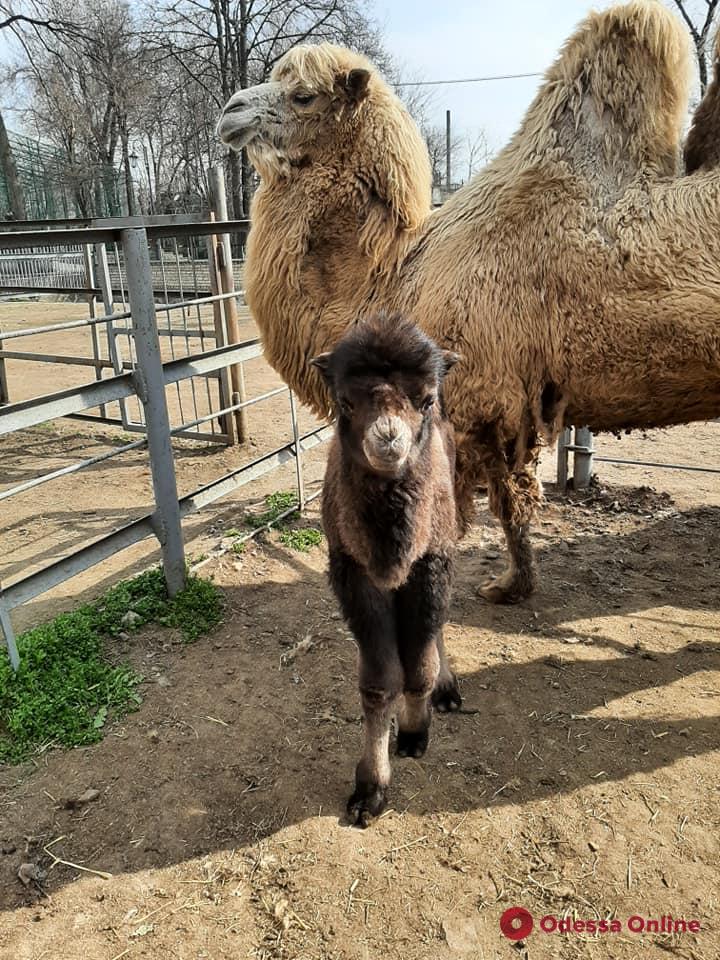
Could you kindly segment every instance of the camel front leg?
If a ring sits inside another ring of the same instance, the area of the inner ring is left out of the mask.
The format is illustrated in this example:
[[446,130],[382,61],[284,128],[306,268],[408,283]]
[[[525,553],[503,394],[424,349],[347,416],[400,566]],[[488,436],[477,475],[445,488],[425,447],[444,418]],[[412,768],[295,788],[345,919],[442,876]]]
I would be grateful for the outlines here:
[[427,555],[415,562],[407,583],[396,592],[395,605],[398,646],[404,674],[404,695],[398,711],[397,753],[401,756],[420,757],[425,753],[429,740],[432,706],[438,686],[442,664],[447,702],[461,701],[456,681],[450,670],[444,655],[442,632],[449,605],[452,573],[451,557],[444,555]]
[[330,550],[330,580],[359,648],[359,686],[364,717],[364,748],[355,772],[355,788],[346,805],[351,824],[364,827],[385,808],[391,779],[391,769],[389,757],[389,741],[392,718],[396,712],[403,687],[403,671],[398,652],[395,628],[395,612],[391,593],[375,587],[352,558],[338,550]]

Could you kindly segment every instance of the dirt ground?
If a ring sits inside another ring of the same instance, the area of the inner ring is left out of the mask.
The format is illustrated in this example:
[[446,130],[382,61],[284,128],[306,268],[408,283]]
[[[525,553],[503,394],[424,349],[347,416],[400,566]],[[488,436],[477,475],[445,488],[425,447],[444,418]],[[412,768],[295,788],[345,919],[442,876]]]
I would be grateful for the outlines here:
[[[325,548],[294,554],[271,535],[238,556],[226,554],[205,565],[227,598],[225,621],[213,634],[188,647],[168,630],[149,629],[111,650],[144,673],[143,706],[92,748],[46,754],[29,764],[0,770],[0,956],[22,960],[240,960],[432,960],[462,956],[479,960],[671,957],[714,960],[720,955],[720,586],[720,477],[598,464],[600,483],[588,492],[559,497],[551,488],[533,535],[542,579],[536,597],[513,608],[492,608],[477,597],[477,586],[505,563],[501,533],[480,502],[478,522],[461,545],[447,643],[465,698],[461,714],[435,717],[429,751],[422,760],[395,759],[390,811],[365,832],[346,827],[342,815],[361,741],[354,648],[325,582]],[[149,500],[144,454],[1,504],[2,577],[13,576],[147,508]],[[3,485],[117,442],[114,431],[66,421],[55,430],[35,430],[0,445]],[[603,455],[719,467],[720,422],[597,442]],[[22,623],[35,622],[148,562],[149,546],[121,556],[19,611]],[[267,489],[292,487],[292,470],[247,488],[191,520],[186,529],[191,553],[209,550],[244,509]],[[178,444],[178,480],[185,489],[234,466],[246,451],[207,452],[195,444]],[[538,923],[546,915],[579,919],[618,918],[621,933],[544,933]],[[629,932],[627,919],[668,916],[700,921],[698,933]],[[531,911],[536,928],[518,947],[502,936],[498,918],[515,905]],[[259,451],[285,435],[287,420],[278,406],[276,423],[266,411],[250,420]],[[48,874],[39,886],[23,887],[15,874],[23,862],[35,862]],[[100,795],[78,810],[66,806],[90,787]],[[322,475],[321,455],[308,468],[314,482]],[[547,456],[542,473],[551,481],[554,460]],[[258,364],[257,385],[273,380]]]

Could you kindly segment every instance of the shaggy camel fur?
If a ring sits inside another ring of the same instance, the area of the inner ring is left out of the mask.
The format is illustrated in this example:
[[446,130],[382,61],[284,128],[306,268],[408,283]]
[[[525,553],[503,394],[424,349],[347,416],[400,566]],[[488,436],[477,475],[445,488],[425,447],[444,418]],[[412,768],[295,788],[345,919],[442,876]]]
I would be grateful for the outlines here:
[[247,300],[261,330],[268,360],[313,410],[327,416],[332,406],[326,387],[308,372],[308,358],[332,347],[355,317],[379,309],[398,311],[416,322],[441,345],[464,355],[463,371],[447,386],[446,401],[458,445],[458,505],[466,523],[477,486],[487,486],[491,507],[503,524],[513,562],[502,578],[482,591],[489,600],[506,601],[527,596],[535,585],[528,529],[541,493],[534,473],[541,441],[551,442],[564,424],[583,424],[595,430],[661,426],[720,415],[720,172],[680,176],[681,129],[689,98],[689,45],[683,26],[656,0],[638,0],[589,15],[565,45],[510,143],[489,166],[435,212],[430,213],[430,178],[426,149],[407,112],[368,61],[352,52],[328,45],[295,47],[279,62],[269,83],[238,92],[228,103],[218,126],[221,138],[236,149],[245,145],[262,181],[254,199],[246,275]]
[[338,414],[336,431],[329,454],[322,503],[323,524],[328,541],[330,581],[359,646],[359,682],[365,720],[365,749],[357,767],[354,791],[347,804],[352,823],[364,826],[385,807],[391,773],[388,752],[391,718],[398,714],[397,752],[401,756],[422,757],[428,745],[432,701],[440,710],[458,709],[461,703],[457,683],[445,660],[441,635],[449,603],[453,553],[458,534],[454,494],[455,455],[453,429],[442,408],[442,381],[458,356],[444,352],[414,325],[399,317],[382,315],[353,327],[333,350],[312,361],[321,371]]
[[686,172],[691,174],[697,170],[709,170],[720,164],[720,28],[715,40],[715,59],[713,80],[708,86],[704,97],[696,112],[686,143],[684,153]]

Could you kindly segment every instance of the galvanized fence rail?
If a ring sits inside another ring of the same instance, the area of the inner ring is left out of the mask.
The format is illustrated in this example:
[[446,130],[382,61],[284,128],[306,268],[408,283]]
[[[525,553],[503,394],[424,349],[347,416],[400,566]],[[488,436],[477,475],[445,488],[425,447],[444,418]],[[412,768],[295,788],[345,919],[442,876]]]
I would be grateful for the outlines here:
[[[562,491],[567,490],[569,478],[570,456],[573,456],[573,487],[577,490],[589,487],[593,474],[593,463],[606,463],[641,467],[713,474],[720,475],[720,466],[716,467],[632,459],[624,459],[599,455],[595,449],[593,433],[586,427],[575,427],[573,432],[572,428],[566,428],[558,438],[557,449],[557,486]],[[717,425],[720,433],[720,421],[714,421]]]
[[[294,397],[285,385],[248,399],[234,390],[227,404],[171,427],[166,390],[198,376],[227,375],[232,368],[263,353],[258,340],[203,348],[195,353],[163,362],[158,314],[162,310],[164,324],[173,310],[187,310],[195,304],[188,300],[156,307],[148,245],[179,225],[152,225],[48,231],[0,235],[0,250],[16,246],[80,244],[119,244],[127,269],[127,311],[50,327],[53,331],[127,320],[134,354],[108,377],[50,394],[0,407],[0,437],[60,417],[85,415],[92,408],[135,399],[141,407],[146,436],[111,451],[35,477],[0,493],[0,501],[135,449],[147,447],[152,475],[154,510],[86,544],[41,569],[0,585],[0,625],[14,669],[20,664],[10,611],[92,566],[153,535],[159,541],[168,591],[172,596],[184,587],[186,566],[182,527],[183,518],[290,461],[295,461],[299,509],[306,505],[302,455],[331,437],[331,428],[323,426],[301,434]],[[203,423],[243,412],[250,406],[282,394],[289,396],[290,437],[286,443],[179,498],[172,449],[172,436],[182,436]],[[215,237],[234,229],[234,222],[211,222],[191,225],[195,236]],[[204,300],[215,305],[225,323],[224,309],[235,301],[236,292],[220,292]],[[43,328],[6,334],[5,340],[37,335]]]
[[[52,222],[53,246],[35,240],[38,236],[47,242],[49,226],[32,222],[11,225],[11,238],[0,250],[0,291],[72,293],[87,301],[90,323],[57,324],[30,330],[0,331],[0,405],[12,402],[6,370],[6,360],[37,361],[79,366],[92,366],[97,381],[110,369],[118,374],[136,367],[134,337],[128,306],[128,267],[122,246],[111,238],[120,229],[148,227],[153,233],[150,268],[157,312],[163,312],[166,320],[157,331],[174,359],[238,340],[235,294],[242,295],[242,264],[232,259],[229,234],[206,235],[197,216],[171,215],[145,218],[133,217],[85,221],[81,231],[70,221]],[[244,409],[216,418],[204,416],[213,409],[244,399],[242,365],[233,365],[230,369],[175,384],[175,406],[181,421],[195,421],[195,426],[180,434],[189,439],[228,444],[245,441],[246,432]],[[143,406],[133,397],[74,416],[122,426],[126,432],[146,433]],[[33,350],[22,350],[14,341],[26,336],[49,335],[87,326],[91,349],[86,356],[67,349],[61,354],[40,346]],[[213,211],[209,219],[228,220],[222,166],[210,171]],[[59,285],[59,271],[66,257],[74,257],[77,273]],[[233,221],[233,234],[246,235],[247,221]],[[22,236],[36,245],[19,246]],[[227,294],[223,309],[216,297]],[[76,238],[59,243],[72,232]],[[207,306],[212,305],[212,316],[207,317]],[[33,272],[28,265],[43,265]]]

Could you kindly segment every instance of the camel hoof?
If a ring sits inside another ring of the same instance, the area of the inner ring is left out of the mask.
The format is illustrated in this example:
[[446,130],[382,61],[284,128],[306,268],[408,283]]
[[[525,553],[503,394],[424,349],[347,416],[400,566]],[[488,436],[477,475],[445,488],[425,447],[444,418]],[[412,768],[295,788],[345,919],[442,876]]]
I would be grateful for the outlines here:
[[432,694],[432,704],[435,710],[442,713],[458,712],[462,706],[462,699],[456,677],[452,675],[446,680],[439,681]]
[[526,584],[518,577],[508,578],[503,576],[496,580],[490,581],[482,586],[478,590],[479,595],[489,603],[498,604],[513,604],[521,602],[533,593],[533,583]]
[[415,732],[398,730],[397,737],[397,754],[401,757],[408,757],[419,758],[423,756],[427,749],[429,741],[429,728]]
[[364,829],[368,827],[372,819],[378,816],[386,808],[388,788],[378,783],[368,782],[358,782],[353,793],[347,802],[347,809],[350,825]]

